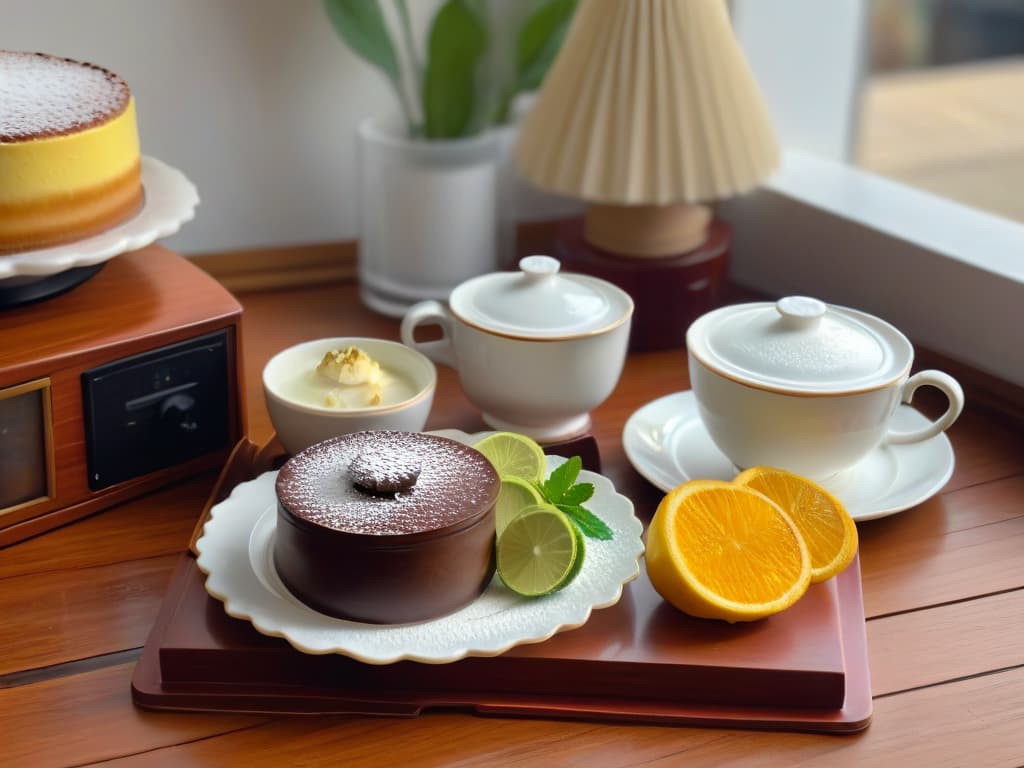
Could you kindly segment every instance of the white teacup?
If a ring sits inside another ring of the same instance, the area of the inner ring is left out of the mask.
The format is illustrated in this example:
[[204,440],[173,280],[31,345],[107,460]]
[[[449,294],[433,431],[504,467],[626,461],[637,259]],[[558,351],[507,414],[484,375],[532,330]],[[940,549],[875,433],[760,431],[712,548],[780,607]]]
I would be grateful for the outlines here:
[[[852,466],[881,444],[910,444],[928,439],[949,428],[961,413],[964,401],[961,386],[947,374],[930,369],[910,376],[914,347],[895,327],[869,314],[804,297],[787,297],[776,303],[755,303],[724,307],[699,317],[687,331],[688,362],[691,384],[703,424],[719,449],[740,469],[763,464],[781,468],[819,480]],[[899,403],[909,403],[920,386],[934,386],[944,392],[950,404],[942,416],[921,429],[907,433],[890,430],[890,423]]]
[[[626,292],[598,278],[574,274],[558,274],[559,261],[546,256],[529,256],[520,261],[521,272],[492,273],[463,282],[450,295],[448,308],[436,301],[421,302],[408,310],[401,324],[401,340],[435,361],[455,368],[467,397],[482,411],[484,421],[495,429],[519,432],[545,442],[582,435],[590,426],[589,411],[605,400],[615,388],[625,362],[633,304]],[[414,340],[416,327],[438,325],[444,331],[441,340],[421,342]]]

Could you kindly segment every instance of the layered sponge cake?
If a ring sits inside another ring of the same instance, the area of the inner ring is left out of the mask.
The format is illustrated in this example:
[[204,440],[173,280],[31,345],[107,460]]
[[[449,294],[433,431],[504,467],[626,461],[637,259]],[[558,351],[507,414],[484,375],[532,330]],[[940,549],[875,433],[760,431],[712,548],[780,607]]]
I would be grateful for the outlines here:
[[133,97],[127,85],[119,76],[101,67],[42,54],[0,51],[0,253],[24,251],[74,241],[103,231],[135,215],[144,199],[140,171],[140,154]]

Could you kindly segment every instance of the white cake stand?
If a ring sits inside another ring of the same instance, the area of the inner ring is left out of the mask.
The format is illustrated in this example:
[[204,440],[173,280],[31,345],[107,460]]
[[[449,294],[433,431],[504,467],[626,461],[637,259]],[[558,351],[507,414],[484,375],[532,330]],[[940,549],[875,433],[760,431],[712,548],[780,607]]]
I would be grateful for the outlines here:
[[50,297],[68,290],[97,273],[106,261],[122,253],[137,250],[178,231],[182,224],[192,219],[200,198],[195,187],[180,171],[152,157],[143,156],[141,160],[141,174],[145,197],[143,207],[134,217],[99,234],[77,241],[43,249],[0,255],[0,307],[10,307]]

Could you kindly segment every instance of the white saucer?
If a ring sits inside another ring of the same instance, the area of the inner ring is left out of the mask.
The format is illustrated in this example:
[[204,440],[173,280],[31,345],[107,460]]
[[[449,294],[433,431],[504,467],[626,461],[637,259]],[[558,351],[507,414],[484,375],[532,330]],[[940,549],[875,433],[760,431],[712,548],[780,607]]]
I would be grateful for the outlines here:
[[0,255],[0,280],[53,275],[72,268],[96,265],[122,253],[137,250],[178,231],[182,224],[192,219],[199,199],[195,186],[179,171],[151,157],[143,156],[141,160],[141,174],[145,197],[143,207],[133,218],[94,236],[77,241],[43,249]]
[[[207,592],[223,602],[228,615],[249,620],[260,633],[283,638],[300,651],[311,654],[339,653],[370,664],[388,664],[405,659],[434,664],[451,662],[467,656],[495,656],[519,644],[543,641],[556,633],[583,625],[594,610],[614,605],[621,597],[624,585],[639,575],[639,558],[643,552],[642,527],[630,501],[616,491],[608,478],[583,470],[579,479],[595,484],[595,494],[586,505],[612,528],[615,537],[609,541],[587,540],[586,557],[579,575],[563,590],[540,598],[522,598],[505,588],[497,576],[480,597],[457,612],[417,624],[376,625],[338,619],[319,613],[300,602],[283,586],[271,561],[276,523],[275,471],[238,485],[227,499],[215,506],[197,544],[199,568],[206,574]],[[464,433],[448,430],[443,433],[455,439],[473,439]],[[548,463],[550,470],[565,460],[551,456]]]
[[[713,443],[700,418],[692,391],[683,391],[660,398],[638,409],[625,424],[622,441],[626,455],[637,471],[658,488],[666,492],[683,482],[693,479],[733,480],[738,471]],[[955,463],[952,447],[946,434],[941,434],[918,444],[878,447],[855,466],[820,483],[840,499],[854,520],[865,521],[886,516],[920,504],[938,492],[951,477]],[[894,417],[894,427],[899,430],[910,430],[927,424],[927,418],[909,405],[900,405]]]

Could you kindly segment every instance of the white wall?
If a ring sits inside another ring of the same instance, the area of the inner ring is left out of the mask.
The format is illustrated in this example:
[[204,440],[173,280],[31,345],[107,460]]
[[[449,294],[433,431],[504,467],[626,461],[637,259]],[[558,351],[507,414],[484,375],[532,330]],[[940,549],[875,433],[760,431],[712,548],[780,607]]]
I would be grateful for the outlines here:
[[[143,151],[183,170],[197,186],[202,200],[196,218],[166,244],[186,253],[358,238],[357,179],[354,129],[361,116],[397,110],[390,87],[382,76],[354,55],[336,37],[318,0],[0,0],[0,48],[49,52],[98,63],[124,75],[136,95]],[[862,0],[732,0],[735,23],[785,144],[834,158],[845,157],[850,142],[864,30]],[[576,211],[579,206],[518,186],[518,214],[527,219]],[[410,4],[422,26],[438,0],[413,0]],[[518,11],[523,0],[490,0],[498,7],[511,2]]]
[[868,0],[732,0],[732,14],[735,30],[764,96],[783,145],[831,159],[848,161],[852,158],[861,86],[865,73],[868,44]]
[[[399,112],[390,83],[374,69],[353,54],[336,36],[318,0],[0,0],[0,49],[41,51],[97,63],[125,77],[136,96],[142,150],[182,170],[197,185],[201,199],[196,218],[164,243],[184,254],[248,247],[350,240],[359,237],[355,127],[363,116]],[[534,218],[578,212],[580,204],[529,189],[520,181],[516,187],[516,208],[521,217]],[[439,0],[410,0],[414,26],[423,37]],[[511,19],[523,11],[522,0],[492,0],[495,12]]]
[[143,152],[182,169],[197,186],[202,200],[196,218],[166,244],[183,252],[222,250],[251,246],[353,239],[357,234],[354,127],[362,115],[394,109],[390,88],[382,76],[354,56],[336,37],[317,0],[0,0],[0,49],[42,51],[94,62],[123,75],[136,95]]

